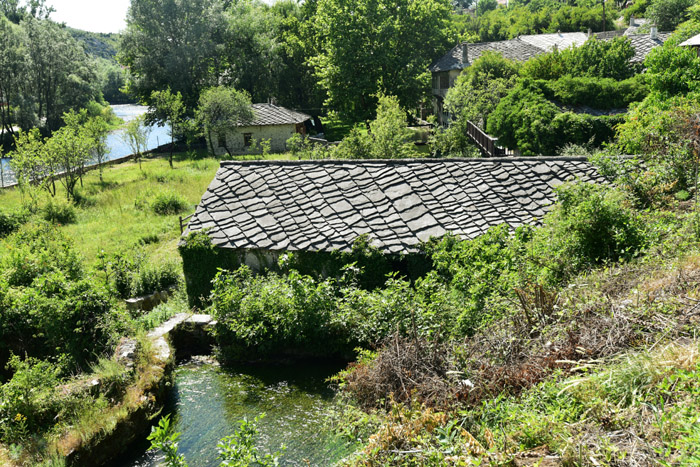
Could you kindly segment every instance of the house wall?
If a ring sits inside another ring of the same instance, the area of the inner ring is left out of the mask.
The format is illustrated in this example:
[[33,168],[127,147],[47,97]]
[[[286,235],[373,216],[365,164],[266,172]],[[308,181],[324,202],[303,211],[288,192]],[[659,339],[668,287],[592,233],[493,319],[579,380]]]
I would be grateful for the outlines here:
[[[453,87],[456,80],[463,70],[456,69],[447,72],[433,73],[432,85],[433,101],[433,111],[437,118],[439,124],[446,126],[449,122],[450,117],[449,113],[445,111],[443,103],[444,103],[444,98],[451,87]],[[447,83],[447,87],[443,86]]]
[[[271,152],[278,153],[287,151],[286,141],[297,132],[305,135],[305,128],[303,122],[302,124],[272,125],[258,126],[238,127],[232,131],[225,135],[226,139],[226,144],[231,152],[238,155],[249,154],[261,154],[262,150],[259,143],[262,140],[270,140],[271,148]],[[224,156],[228,153],[220,140],[220,135],[211,135],[214,151],[217,156]],[[254,140],[258,141],[257,147],[245,144],[246,136],[249,133],[251,142]]]

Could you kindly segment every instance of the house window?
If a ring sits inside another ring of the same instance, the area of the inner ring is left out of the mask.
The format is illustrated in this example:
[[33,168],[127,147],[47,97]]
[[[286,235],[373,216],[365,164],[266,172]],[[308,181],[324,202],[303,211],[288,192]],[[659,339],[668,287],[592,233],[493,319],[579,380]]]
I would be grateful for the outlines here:
[[219,133],[218,136],[218,147],[226,147],[226,135],[223,133]]
[[443,74],[441,75],[440,76],[440,89],[448,89],[449,87],[449,75],[447,74]]
[[244,143],[244,147],[250,147],[252,142],[252,133],[244,133],[243,136]]

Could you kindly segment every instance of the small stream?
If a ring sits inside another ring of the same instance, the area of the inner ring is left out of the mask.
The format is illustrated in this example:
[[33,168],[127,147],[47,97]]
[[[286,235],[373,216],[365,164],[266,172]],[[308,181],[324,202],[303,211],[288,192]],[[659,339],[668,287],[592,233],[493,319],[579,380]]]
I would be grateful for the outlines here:
[[[179,452],[184,454],[190,466],[202,467],[219,466],[217,444],[220,439],[235,432],[241,419],[246,416],[249,420],[264,412],[266,416],[259,423],[258,449],[260,454],[279,451],[284,444],[286,448],[280,458],[280,465],[293,466],[329,466],[352,453],[356,447],[344,439],[332,433],[326,422],[326,416],[334,403],[334,394],[324,380],[340,370],[339,365],[320,364],[270,365],[257,367],[221,368],[210,358],[199,358],[179,366],[175,371],[175,384],[171,392],[169,404],[163,413],[171,413],[175,430],[181,433]],[[119,463],[119,467],[147,467],[159,465],[161,454],[149,451]]]

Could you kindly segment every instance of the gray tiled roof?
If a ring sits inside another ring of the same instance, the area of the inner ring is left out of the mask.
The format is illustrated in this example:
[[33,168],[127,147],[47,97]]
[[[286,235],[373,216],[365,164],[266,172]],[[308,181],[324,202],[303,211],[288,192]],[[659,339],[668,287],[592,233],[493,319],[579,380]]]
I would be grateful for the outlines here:
[[260,103],[258,104],[252,104],[253,111],[255,116],[252,122],[247,123],[242,126],[253,126],[276,125],[294,124],[301,123],[311,118],[309,115],[298,112],[282,107],[271,104]]
[[[575,32],[573,33],[562,33],[531,35],[527,35],[504,41],[470,44],[466,43],[457,45],[433,63],[429,69],[432,73],[464,69],[481,56],[483,52],[487,50],[501,53],[505,58],[516,61],[525,61],[536,56],[552,51],[555,45],[560,51],[570,47],[583,45],[588,38],[587,33]],[[635,55],[630,61],[635,62],[642,62],[652,48],[663,44],[671,33],[658,33],[658,39],[652,40],[649,34],[626,34],[635,50]],[[608,41],[623,35],[622,31],[603,32],[593,34],[600,40]],[[468,45],[468,63],[463,63],[461,59],[461,45]]]
[[516,61],[525,61],[544,52],[538,48],[518,39],[504,41],[479,43],[474,44],[464,43],[468,48],[468,63],[464,64],[461,59],[462,53],[461,48],[463,44],[459,44],[430,66],[430,72],[440,72],[464,68],[477,59],[486,51],[500,52],[505,58]]
[[551,52],[555,46],[560,50],[563,50],[572,46],[581,46],[588,38],[588,34],[581,32],[571,32],[569,33],[557,33],[530,35],[523,35],[518,37],[523,41],[532,45],[546,52]]
[[687,46],[700,46],[700,34],[698,34],[688,39],[680,44],[678,45],[682,47]]
[[450,232],[472,239],[492,226],[505,223],[513,227],[535,223],[544,215],[554,198],[552,187],[575,177],[590,181],[603,180],[589,163],[580,158],[503,158],[499,159],[428,159],[420,160],[224,161],[203,197],[185,233],[207,228],[214,245],[223,248],[304,251],[348,250],[359,235],[368,233],[374,245],[386,253],[401,254],[417,251],[421,241]]
[[671,33],[669,32],[659,32],[656,39],[651,39],[650,33],[638,34],[630,34],[625,36],[630,40],[631,44],[635,50],[635,54],[631,61],[631,62],[636,63],[643,62],[646,57],[653,48],[660,46],[670,37]]

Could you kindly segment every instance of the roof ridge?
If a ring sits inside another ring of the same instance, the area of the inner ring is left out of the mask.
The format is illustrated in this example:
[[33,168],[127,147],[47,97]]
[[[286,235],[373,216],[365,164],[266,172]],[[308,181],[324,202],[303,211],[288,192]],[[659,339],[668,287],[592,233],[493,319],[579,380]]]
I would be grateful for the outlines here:
[[383,163],[389,165],[401,165],[407,163],[425,163],[429,164],[433,163],[456,162],[491,163],[516,162],[588,162],[588,157],[567,157],[553,156],[551,157],[512,157],[490,158],[418,158],[396,159],[318,159],[312,160],[308,159],[300,160],[265,160],[261,159],[243,160],[238,161],[232,160],[224,160],[220,161],[220,166],[255,165],[255,164],[278,165],[336,165],[347,164],[354,165],[373,163]]

